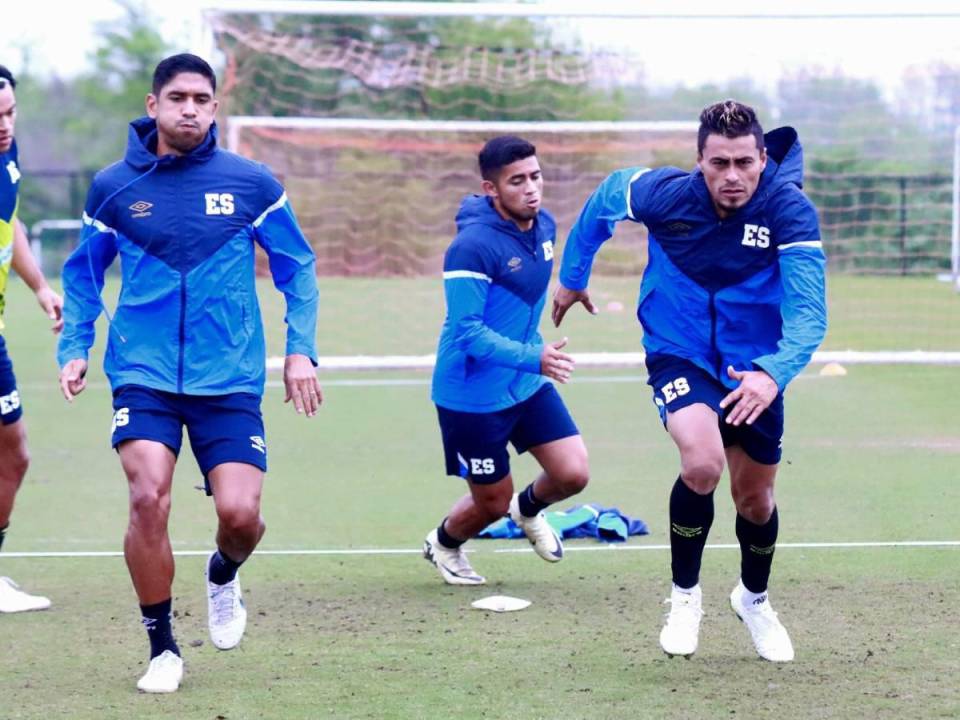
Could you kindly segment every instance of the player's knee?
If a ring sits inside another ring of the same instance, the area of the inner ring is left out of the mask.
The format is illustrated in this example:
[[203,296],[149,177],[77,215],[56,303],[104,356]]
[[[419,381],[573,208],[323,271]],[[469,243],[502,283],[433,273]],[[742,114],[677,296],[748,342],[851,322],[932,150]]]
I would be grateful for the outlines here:
[[509,492],[500,492],[486,496],[481,501],[477,503],[481,509],[491,521],[495,520],[504,516],[508,513],[510,502],[513,494]]
[[19,487],[28,469],[30,462],[30,457],[26,447],[22,445],[10,453],[5,454],[2,468],[0,468],[0,478],[16,487]]
[[763,525],[767,523],[772,515],[775,507],[775,503],[772,490],[747,493],[735,499],[738,514],[750,522],[757,525]]
[[234,537],[247,537],[259,539],[265,527],[261,518],[259,504],[252,502],[238,502],[219,509],[218,514],[220,526],[223,531]]
[[165,528],[170,510],[170,498],[169,493],[162,492],[157,485],[147,484],[141,484],[131,488],[130,495],[130,519],[132,524],[145,529],[152,529],[156,530]]
[[584,490],[589,482],[589,468],[586,456],[567,467],[562,475],[556,479],[559,489],[568,497],[575,495]]
[[709,455],[702,455],[694,458],[685,459],[682,465],[682,479],[695,493],[706,494],[713,491],[718,485],[724,466],[723,458]]

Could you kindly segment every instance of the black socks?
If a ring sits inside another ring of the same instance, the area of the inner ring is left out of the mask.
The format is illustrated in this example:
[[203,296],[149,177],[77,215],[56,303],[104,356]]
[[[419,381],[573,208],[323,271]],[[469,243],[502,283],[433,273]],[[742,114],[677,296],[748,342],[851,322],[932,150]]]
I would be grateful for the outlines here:
[[688,589],[698,584],[703,552],[708,534],[714,518],[713,492],[703,496],[688,488],[679,476],[672,490],[669,503],[670,526],[671,564],[674,584],[681,588]]
[[747,520],[738,513],[736,520],[736,533],[741,549],[741,580],[749,592],[760,594],[766,591],[772,564],[778,532],[778,513],[775,507],[770,518],[764,525],[757,525]]
[[180,651],[173,637],[172,630],[172,600],[168,598],[167,600],[151,605],[141,605],[142,621],[144,626],[147,631],[151,646],[151,659],[168,650],[179,656]]

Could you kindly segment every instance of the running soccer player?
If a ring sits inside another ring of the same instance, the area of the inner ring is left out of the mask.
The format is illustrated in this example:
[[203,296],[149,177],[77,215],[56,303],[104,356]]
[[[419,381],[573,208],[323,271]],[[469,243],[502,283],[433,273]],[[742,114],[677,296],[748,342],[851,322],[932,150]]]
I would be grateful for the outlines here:
[[[458,231],[445,256],[443,273],[447,313],[441,332],[431,396],[437,407],[447,474],[466,480],[468,491],[424,541],[423,556],[434,565],[445,582],[456,585],[480,585],[486,580],[474,571],[463,550],[464,543],[507,512],[523,531],[539,556],[552,563],[563,559],[562,541],[546,520],[542,510],[551,504],[579,493],[588,483],[587,451],[577,428],[550,379],[565,384],[574,369],[573,359],[562,351],[567,339],[546,344],[537,331],[552,270],[556,227],[553,217],[541,207],[543,179],[534,145],[516,136],[499,136],[488,141],[478,156],[484,194],[465,197],[456,218]],[[529,450],[544,471],[520,493],[515,495],[507,447],[509,441],[519,453]]]
[[741,576],[730,597],[732,608],[748,628],[759,656],[771,661],[791,661],[795,655],[789,635],[772,608],[767,591],[779,524],[774,492],[784,424],[783,393],[790,381],[805,367],[826,332],[824,259],[816,210],[802,191],[802,153],[796,131],[785,126],[764,135],[753,109],[730,99],[707,107],[700,115],[697,168],[691,173],[674,168],[617,170],[590,196],[568,238],[553,307],[553,320],[558,327],[568,309],[577,301],[595,313],[587,288],[594,255],[622,219],[645,223],[649,233],[649,261],[641,283],[638,311],[653,398],[662,420],[680,453],[680,474],[673,487],[669,503],[672,574],[671,608],[659,638],[666,654],[690,656],[697,650],[703,597],[699,583],[702,554],[714,515],[713,496],[725,464],[729,467],[732,496],[737,509],[736,532],[741,548]]
[[[42,309],[52,322],[54,333],[62,329],[62,298],[51,290],[31,253],[25,231],[17,216],[21,175],[17,146],[14,135],[17,111],[15,94],[16,80],[6,67],[0,65],[0,314],[5,307],[5,287],[11,266],[34,292]],[[29,458],[21,401],[12,364],[7,352],[4,336],[0,333],[0,547],[2,547],[13,509],[15,497],[28,468]],[[27,594],[9,577],[3,576],[0,580],[0,614],[47,609],[51,604],[49,598]],[[0,332],[4,325],[0,319]]]
[[123,548],[151,646],[149,668],[137,685],[143,692],[173,692],[179,688],[184,666],[171,627],[171,590],[175,567],[167,527],[173,474],[185,426],[219,518],[215,550],[207,562],[208,627],[213,644],[224,651],[236,646],[244,634],[247,617],[236,570],[252,553],[266,530],[259,509],[267,452],[260,406],[264,388],[266,351],[255,285],[255,244],[266,250],[274,283],[286,298],[287,343],[284,376],[287,401],[293,400],[297,412],[314,415],[322,398],[316,375],[315,331],[318,299],[314,255],[295,218],[285,193],[266,167],[217,148],[215,74],[203,59],[184,53],[166,58],[156,67],[144,117],[131,122],[126,158],[98,173],[87,198],[81,242],[63,269],[66,325],[58,351],[61,389],[68,402],[84,389],[88,352],[94,341],[94,323],[100,313],[104,272],[118,254],[121,258],[122,283],[117,311],[110,321],[104,365],[113,393],[113,443],[129,483],[129,523]]

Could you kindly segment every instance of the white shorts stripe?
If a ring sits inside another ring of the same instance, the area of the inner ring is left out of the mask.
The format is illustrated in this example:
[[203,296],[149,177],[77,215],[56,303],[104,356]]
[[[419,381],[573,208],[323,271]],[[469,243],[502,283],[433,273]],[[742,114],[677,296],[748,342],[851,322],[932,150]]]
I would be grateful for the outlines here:
[[455,271],[446,271],[442,274],[444,279],[461,279],[465,278],[482,280],[491,284],[492,281],[490,277],[482,273],[463,270],[457,270]]

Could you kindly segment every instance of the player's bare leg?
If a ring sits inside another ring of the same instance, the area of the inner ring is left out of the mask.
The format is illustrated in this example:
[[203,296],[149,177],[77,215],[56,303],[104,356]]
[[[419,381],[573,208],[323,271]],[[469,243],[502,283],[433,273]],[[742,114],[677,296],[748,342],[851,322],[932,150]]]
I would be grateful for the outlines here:
[[462,547],[465,542],[476,535],[490,524],[507,514],[513,491],[512,475],[508,474],[494,483],[476,483],[468,480],[469,493],[458,500],[442,523],[428,534],[424,542],[423,556],[435,566],[446,583],[458,585],[480,585],[487,581],[474,571]]
[[794,658],[794,650],[789,635],[772,608],[767,590],[778,531],[778,517],[774,496],[774,483],[778,466],[759,463],[750,458],[742,448],[735,446],[726,449],[731,478],[731,492],[738,512],[736,530],[741,547],[741,578],[729,597],[733,610],[748,628],[758,654],[765,659],[775,662],[788,662]]
[[666,654],[690,657],[697,649],[702,612],[702,593],[699,583],[699,577],[703,551],[713,518],[713,494],[724,468],[723,442],[717,424],[717,414],[707,404],[695,403],[668,415],[667,428],[680,453],[681,472],[671,492],[670,502],[672,585],[669,601],[670,609],[660,635],[660,644]]
[[563,558],[563,546],[559,536],[548,523],[543,512],[547,506],[574,496],[583,490],[589,481],[589,467],[586,447],[580,435],[573,435],[529,448],[530,452],[544,470],[531,485],[511,499],[510,516],[524,532],[539,556],[550,562],[557,562]]
[[[22,419],[6,425],[0,425],[0,547],[3,541],[13,509],[15,497],[29,466],[29,456],[27,448],[25,428]],[[7,613],[46,609],[50,607],[50,601],[47,597],[31,595],[21,590],[15,582],[7,577],[0,577],[0,613]]]
[[239,644],[246,627],[247,615],[237,572],[240,566],[253,552],[265,532],[265,524],[260,512],[260,504],[264,472],[250,464],[230,462],[218,465],[210,471],[209,478],[218,517],[217,548],[207,562],[208,625],[212,643],[220,649],[228,650]]
[[167,530],[171,499],[170,495],[176,458],[170,448],[156,441],[138,439],[124,442],[118,448],[122,466],[128,479],[129,497],[129,522],[124,541],[124,556],[140,603],[143,621],[151,642],[151,659],[147,672],[137,683],[142,692],[164,693],[177,691],[182,678],[183,666],[179,649],[173,637],[171,596],[174,573],[174,560]]

